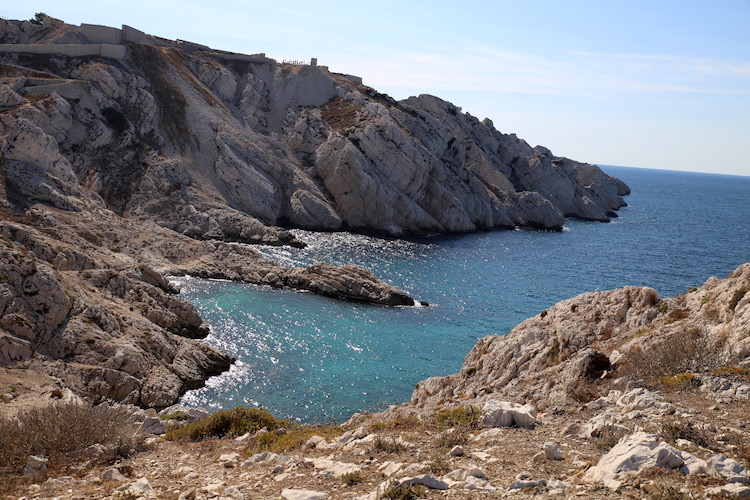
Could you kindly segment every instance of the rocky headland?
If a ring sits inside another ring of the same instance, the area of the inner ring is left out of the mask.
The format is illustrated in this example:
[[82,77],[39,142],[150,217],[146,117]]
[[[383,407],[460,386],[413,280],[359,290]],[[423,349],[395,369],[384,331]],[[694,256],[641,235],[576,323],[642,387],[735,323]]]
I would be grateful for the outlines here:
[[[166,276],[185,274],[297,289],[381,305],[413,305],[415,300],[362,269],[318,263],[305,269],[283,267],[264,258],[248,244],[301,245],[284,227],[397,235],[523,227],[560,230],[566,216],[605,222],[615,216],[629,187],[595,167],[552,155],[467,114],[439,98],[423,95],[398,102],[362,84],[359,78],[316,65],[283,64],[259,54],[248,56],[151,36],[129,27],[73,26],[42,15],[34,22],[0,20],[0,434],[3,438],[2,496],[34,498],[482,498],[541,495],[610,498],[612,489],[625,497],[690,498],[749,495],[747,414],[750,391],[750,263],[681,296],[664,300],[653,289],[633,288],[586,294],[560,303],[518,325],[508,336],[490,336],[477,343],[458,374],[421,381],[410,402],[376,415],[356,415],[345,426],[300,426],[263,415],[236,413],[213,418],[195,409],[172,407],[181,394],[231,366],[231,356],[199,341],[210,332],[194,307],[180,298]],[[65,453],[31,438],[57,418],[67,423]],[[75,427],[93,417],[103,434]],[[211,435],[189,432],[200,425],[224,429]],[[218,425],[239,416],[243,425]]]
[[383,305],[414,305],[414,299],[378,279],[369,271],[320,263],[305,269],[288,269],[263,258],[247,244],[305,245],[280,226],[319,230],[353,230],[392,235],[466,231],[523,226],[560,229],[566,216],[607,221],[621,205],[628,186],[593,166],[562,158],[499,131],[433,96],[421,96],[398,102],[363,85],[357,77],[334,73],[319,65],[281,64],[264,56],[228,53],[184,41],[169,41],[125,26],[121,29],[90,25],[73,26],[41,14],[34,22],[0,20],[0,229],[3,247],[0,280],[0,370],[33,369],[92,402],[111,400],[158,408],[173,404],[182,393],[230,366],[230,357],[197,341],[209,332],[194,308],[180,299],[164,276],[185,274],[305,290],[334,297]]

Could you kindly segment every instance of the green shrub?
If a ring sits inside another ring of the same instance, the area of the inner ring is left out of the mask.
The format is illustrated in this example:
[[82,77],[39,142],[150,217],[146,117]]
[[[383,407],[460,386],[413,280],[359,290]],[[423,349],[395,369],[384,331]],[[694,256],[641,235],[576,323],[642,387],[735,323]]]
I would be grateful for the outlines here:
[[161,418],[160,416],[161,420],[168,420],[181,421],[179,422],[185,421],[190,419],[190,417],[184,412],[174,412],[176,413],[172,413],[162,416]]
[[654,381],[656,385],[677,389],[685,389],[694,386],[699,386],[700,382],[695,373],[680,373],[670,376],[662,377]]
[[750,376],[750,368],[742,367],[734,365],[727,365],[719,368],[710,372],[712,375],[723,376],[730,376],[734,375],[743,376]]
[[378,500],[415,500],[420,498],[419,491],[416,487],[408,484],[400,484],[393,482],[388,486],[377,496]]
[[280,433],[274,432],[262,433],[250,443],[246,451],[251,454],[267,451],[277,453],[281,453],[298,447],[302,445],[312,436],[318,436],[328,439],[341,435],[342,431],[340,427],[332,425],[300,425],[289,422],[286,422],[286,432]]
[[472,428],[478,428],[480,424],[481,412],[479,408],[471,406],[468,407],[461,406],[448,410],[443,410],[432,415],[432,422],[439,428],[444,429],[457,427]]
[[347,486],[354,486],[364,481],[365,479],[363,475],[360,471],[355,471],[353,472],[345,473],[340,478],[343,484]]
[[200,441],[208,438],[237,437],[249,432],[255,432],[265,427],[270,431],[286,426],[289,423],[277,418],[264,409],[255,409],[239,406],[231,410],[224,410],[214,413],[205,419],[168,432],[166,438],[170,440],[185,440]]

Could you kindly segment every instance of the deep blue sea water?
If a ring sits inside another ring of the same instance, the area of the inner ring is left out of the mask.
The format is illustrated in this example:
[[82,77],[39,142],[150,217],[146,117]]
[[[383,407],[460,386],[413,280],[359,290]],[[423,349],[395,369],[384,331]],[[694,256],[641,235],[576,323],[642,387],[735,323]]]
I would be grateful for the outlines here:
[[305,249],[259,247],[264,254],[285,265],[306,265],[317,261],[357,264],[430,305],[426,308],[386,308],[329,299],[305,293],[220,281],[179,278],[183,296],[196,305],[213,330],[206,341],[229,352],[240,361],[228,372],[209,381],[206,387],[184,395],[183,402],[215,409],[244,405],[269,408],[276,415],[308,423],[341,422],[357,411],[374,411],[408,400],[416,383],[428,377],[456,372],[476,340],[488,334],[505,334],[521,321],[562,300],[587,291],[612,289],[627,285],[652,286],[663,296],[680,294],[714,276],[724,277],[739,265],[750,260],[750,177],[727,176],[604,166],[603,170],[627,182],[633,190],[618,218],[609,224],[568,220],[563,232],[523,230],[392,240],[345,233],[336,234],[297,232],[310,245]]

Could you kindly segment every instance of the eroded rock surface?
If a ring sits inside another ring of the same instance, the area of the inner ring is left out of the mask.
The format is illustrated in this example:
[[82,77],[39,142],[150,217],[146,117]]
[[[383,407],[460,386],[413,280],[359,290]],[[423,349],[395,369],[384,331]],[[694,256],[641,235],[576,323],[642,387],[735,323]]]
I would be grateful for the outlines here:
[[209,332],[195,309],[175,295],[164,274],[183,274],[300,289],[334,297],[387,305],[414,305],[414,300],[362,269],[316,264],[305,269],[287,269],[264,258],[243,243],[304,245],[279,225],[326,230],[350,229],[390,234],[457,232],[524,226],[560,229],[566,216],[605,221],[622,205],[628,187],[593,166],[555,157],[548,151],[497,131],[489,121],[481,122],[438,98],[423,95],[399,102],[320,66],[280,64],[266,57],[231,54],[184,42],[174,42],[138,32],[83,25],[79,27],[45,16],[41,22],[0,21],[0,83],[0,233],[4,250],[0,262],[0,364],[13,368],[33,366],[55,382],[93,400],[110,399],[156,407],[171,405],[181,393],[229,366],[229,356],[196,341]]
[[[39,201],[67,210],[79,210],[92,203],[103,204],[120,214],[148,219],[194,238],[270,244],[301,244],[277,225],[326,230],[352,229],[393,235],[444,232],[461,232],[520,226],[561,229],[565,216],[605,222],[615,215],[629,189],[620,181],[603,173],[598,167],[554,156],[546,149],[497,131],[489,120],[481,121],[435,96],[422,95],[399,102],[319,66],[280,64],[271,59],[232,54],[145,36],[140,43],[128,43],[121,58],[56,56],[0,51],[3,76],[0,82],[0,145],[10,200],[16,207]],[[56,21],[40,27],[7,20],[0,27],[0,38],[13,43],[27,39],[39,44],[86,43],[85,30]]]
[[[630,287],[610,291],[587,293],[561,302],[516,326],[507,336],[491,335],[479,340],[467,356],[459,374],[426,379],[417,385],[408,408],[430,410],[458,400],[480,407],[488,400],[504,397],[521,404],[533,402],[543,409],[554,402],[576,394],[588,384],[628,373],[637,375],[658,370],[660,364],[667,366],[663,373],[670,376],[682,373],[698,387],[706,380],[704,390],[722,401],[746,400],[746,383],[714,379],[710,371],[727,365],[750,366],[750,264],[743,264],[726,279],[711,278],[701,287],[675,298],[660,298],[654,289]],[[669,406],[651,398],[641,389],[623,395],[617,404],[631,411],[649,408],[669,414]],[[664,359],[648,358],[651,351],[664,352]]]

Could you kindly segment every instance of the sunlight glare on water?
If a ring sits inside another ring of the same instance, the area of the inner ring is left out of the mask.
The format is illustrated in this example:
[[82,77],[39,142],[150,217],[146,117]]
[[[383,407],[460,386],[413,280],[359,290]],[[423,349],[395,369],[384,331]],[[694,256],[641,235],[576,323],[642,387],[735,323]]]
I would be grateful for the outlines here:
[[588,291],[613,289],[627,285],[651,286],[664,296],[679,294],[715,275],[723,277],[740,264],[750,261],[750,178],[608,167],[607,172],[624,180],[634,190],[618,218],[607,224],[569,220],[562,232],[523,230],[414,238],[406,240],[386,239],[347,233],[294,232],[308,244],[308,248],[255,247],[270,259],[286,266],[305,266],[318,261],[359,265],[420,300],[430,302],[430,307],[383,307],[336,300],[311,294],[222,281],[176,278],[184,297],[195,304],[212,329],[206,341],[230,353],[239,360],[226,374],[210,379],[206,387],[185,394],[183,403],[217,409],[239,405],[267,407],[278,416],[309,423],[342,422],[358,411],[375,411],[408,400],[416,383],[428,377],[456,373],[476,340],[488,334],[506,334],[518,323],[563,299]]

